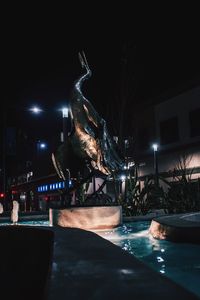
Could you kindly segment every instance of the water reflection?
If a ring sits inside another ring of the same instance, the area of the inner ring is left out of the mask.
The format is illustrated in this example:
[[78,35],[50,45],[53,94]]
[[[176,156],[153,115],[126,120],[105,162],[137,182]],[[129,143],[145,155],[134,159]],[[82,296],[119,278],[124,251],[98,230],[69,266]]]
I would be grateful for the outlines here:
[[199,286],[200,278],[200,245],[178,243],[174,243],[164,240],[157,240],[148,233],[150,222],[143,221],[141,222],[136,222],[124,224],[124,225],[115,229],[107,231],[95,232],[104,238],[109,240],[135,256],[136,257],[161,274],[168,277],[196,294],[200,297],[200,284]]
[[[152,237],[148,232],[149,224],[149,222],[143,222],[141,225],[141,222],[137,222],[129,224],[130,223],[128,223],[121,226],[112,230],[96,231],[95,232],[102,237],[109,240],[115,244],[119,246],[126,251],[127,251],[132,254],[134,254],[138,257],[143,257],[148,255],[152,253],[153,250],[160,250],[160,246],[158,241],[153,238]],[[140,249],[139,253],[138,249]]]
[[[17,225],[34,226],[50,226],[49,223],[49,221],[41,220],[37,220],[35,221],[21,221],[17,223]],[[4,223],[0,223],[0,226],[5,226],[12,225],[12,223],[10,222],[6,222]]]

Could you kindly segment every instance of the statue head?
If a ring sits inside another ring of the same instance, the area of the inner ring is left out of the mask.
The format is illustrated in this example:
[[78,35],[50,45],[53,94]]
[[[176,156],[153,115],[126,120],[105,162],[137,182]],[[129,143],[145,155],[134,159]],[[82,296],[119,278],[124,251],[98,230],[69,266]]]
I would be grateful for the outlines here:
[[91,71],[88,64],[84,51],[83,50],[81,54],[79,51],[79,58],[82,68],[86,68],[86,69],[88,72]]

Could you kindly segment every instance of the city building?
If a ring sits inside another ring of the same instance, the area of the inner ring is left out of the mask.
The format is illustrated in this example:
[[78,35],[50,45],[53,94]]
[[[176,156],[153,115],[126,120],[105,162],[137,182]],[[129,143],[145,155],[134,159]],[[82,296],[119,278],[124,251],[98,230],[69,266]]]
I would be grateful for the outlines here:
[[[141,109],[136,118],[137,129],[136,146],[136,159],[138,167],[138,173],[141,180],[144,180],[145,177],[155,173],[155,157],[156,155],[157,172],[162,176],[168,179],[169,181],[174,180],[174,170],[177,170],[176,175],[184,168],[193,181],[197,182],[200,177],[200,86],[196,86],[191,89],[181,92],[177,95],[169,97],[162,97],[154,103],[152,103]],[[156,149],[151,146],[156,143]]]

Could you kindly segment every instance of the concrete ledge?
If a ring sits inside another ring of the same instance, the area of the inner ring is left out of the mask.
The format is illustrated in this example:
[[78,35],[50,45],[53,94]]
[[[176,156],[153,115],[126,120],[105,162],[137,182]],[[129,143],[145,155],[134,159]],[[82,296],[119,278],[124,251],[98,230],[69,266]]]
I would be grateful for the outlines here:
[[123,216],[123,222],[127,222],[142,221],[151,221],[153,218],[165,215],[167,214],[165,213],[164,209],[156,209],[144,215],[128,216]]
[[49,221],[51,226],[56,225],[63,227],[79,228],[84,229],[110,229],[118,226],[122,224],[122,206],[97,206],[93,207],[79,207],[60,209],[49,209]]
[[[33,221],[31,220],[36,221],[36,220],[43,221],[41,220],[47,221],[49,217],[48,214],[25,214],[19,213],[19,217],[18,221],[20,222],[21,221]],[[0,223],[4,223],[6,222],[11,223],[11,219],[10,215],[8,216],[2,215],[4,216],[0,215]]]
[[[159,217],[152,220],[149,230],[149,233],[155,238],[160,239],[164,239],[176,242],[194,243],[199,244],[200,244],[200,222],[196,221],[196,217],[192,218],[192,214],[187,213],[189,214],[178,214]],[[198,213],[194,213],[195,216]]]

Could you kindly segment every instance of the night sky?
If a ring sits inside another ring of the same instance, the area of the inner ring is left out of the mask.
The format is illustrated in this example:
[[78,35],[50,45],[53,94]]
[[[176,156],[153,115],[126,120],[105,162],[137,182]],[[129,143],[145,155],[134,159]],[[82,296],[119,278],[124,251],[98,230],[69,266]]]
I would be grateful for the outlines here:
[[[175,14],[176,26],[169,15],[164,19],[161,13],[159,19],[152,18],[135,20],[134,15],[130,17],[119,11],[117,15],[104,15],[100,14],[98,18],[91,14],[79,16],[74,13],[75,17],[70,17],[70,11],[66,11],[66,16],[52,15],[26,15],[22,19],[18,16],[5,21],[2,39],[2,69],[3,79],[2,100],[7,107],[13,107],[17,110],[24,110],[34,104],[38,104],[49,113],[45,121],[53,126],[56,120],[54,113],[58,108],[67,103],[73,83],[82,72],[78,57],[78,52],[84,50],[93,74],[91,79],[84,85],[84,94],[92,103],[100,114],[109,121],[111,109],[117,114],[119,98],[123,77],[123,66],[127,61],[128,69],[128,75],[131,79],[129,85],[133,86],[134,96],[127,104],[128,111],[133,110],[141,103],[145,106],[149,99],[156,97],[169,90],[175,91],[180,86],[186,88],[200,79],[200,67],[199,24],[183,17],[181,21],[177,20],[179,16]],[[31,124],[32,119],[27,117],[26,121]]]

